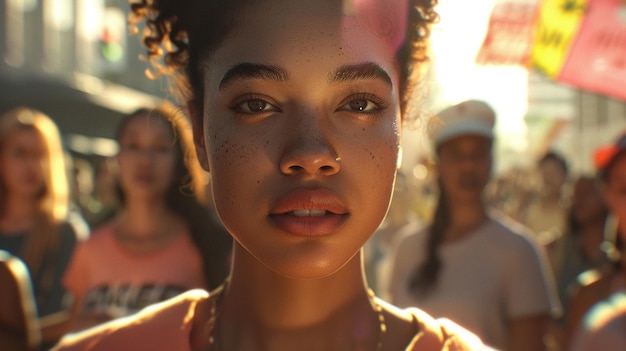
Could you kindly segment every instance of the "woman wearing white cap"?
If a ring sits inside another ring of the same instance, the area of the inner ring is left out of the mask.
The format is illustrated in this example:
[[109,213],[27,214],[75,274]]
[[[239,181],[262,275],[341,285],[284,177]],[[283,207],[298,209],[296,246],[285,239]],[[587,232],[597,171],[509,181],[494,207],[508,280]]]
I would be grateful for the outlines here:
[[402,238],[398,249],[389,292],[393,302],[401,306],[417,306],[436,316],[449,318],[466,327],[481,337],[485,343],[503,350],[545,350],[543,339],[551,311],[558,310],[558,302],[543,254],[525,233],[526,229],[517,224],[499,217],[489,211],[483,201],[483,191],[491,176],[493,131],[495,112],[482,101],[467,101],[442,110],[438,115],[442,123],[434,134],[434,148],[436,153],[438,178],[440,193],[432,223],[422,231]]

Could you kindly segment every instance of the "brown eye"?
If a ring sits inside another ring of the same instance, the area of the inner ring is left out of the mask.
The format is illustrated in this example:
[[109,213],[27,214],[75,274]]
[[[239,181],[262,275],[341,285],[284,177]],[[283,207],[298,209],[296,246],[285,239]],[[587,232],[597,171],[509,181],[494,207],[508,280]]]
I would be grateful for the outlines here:
[[363,111],[367,110],[369,102],[368,100],[362,99],[356,99],[358,100],[353,100],[348,103],[349,106],[351,110],[358,111]]
[[257,112],[265,110],[266,106],[268,105],[265,101],[259,100],[253,100],[246,102],[247,109],[252,112]]
[[237,104],[234,108],[235,112],[246,114],[252,114],[265,112],[272,111],[276,111],[280,110],[270,103],[262,99],[248,99]]
[[338,109],[342,111],[361,113],[368,113],[366,114],[374,113],[381,110],[385,108],[385,104],[381,102],[381,100],[375,96],[370,94],[356,94],[344,100],[343,105]]

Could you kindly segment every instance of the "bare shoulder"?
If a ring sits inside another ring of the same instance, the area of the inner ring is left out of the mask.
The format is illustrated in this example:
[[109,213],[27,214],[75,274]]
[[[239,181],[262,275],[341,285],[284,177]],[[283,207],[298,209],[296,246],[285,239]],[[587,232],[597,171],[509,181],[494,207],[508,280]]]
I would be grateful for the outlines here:
[[401,309],[383,301],[379,301],[385,312],[387,328],[387,334],[384,339],[389,350],[428,351],[481,351],[493,350],[483,344],[477,336],[448,319],[435,319],[422,310],[415,308]]
[[53,350],[58,351],[92,351],[124,349],[135,349],[140,341],[142,349],[166,350],[183,349],[180,345],[188,345],[191,331],[195,318],[193,312],[197,310],[197,306],[209,298],[209,294],[204,290],[194,289],[162,302],[150,306],[131,316],[120,318],[80,332],[66,335]]

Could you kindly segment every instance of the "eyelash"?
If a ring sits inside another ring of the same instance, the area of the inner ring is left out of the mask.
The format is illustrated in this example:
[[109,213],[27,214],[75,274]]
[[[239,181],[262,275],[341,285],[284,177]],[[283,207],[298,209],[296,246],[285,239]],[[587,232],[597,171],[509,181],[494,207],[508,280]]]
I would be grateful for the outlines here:
[[[250,93],[238,97],[227,107],[236,113],[246,115],[253,115],[261,113],[270,112],[282,112],[276,105],[275,103],[270,102],[269,98],[263,95]],[[266,104],[272,108],[270,110],[252,111],[242,111],[242,105],[246,103],[252,102],[253,101],[258,101]]]
[[[356,93],[349,96],[342,101],[336,112],[344,111],[347,112],[368,115],[376,115],[390,106],[389,102],[373,94],[367,93]],[[244,115],[254,115],[269,112],[282,112],[268,97],[259,94],[249,93],[238,97],[228,106],[233,112]],[[362,100],[366,101],[366,108],[370,103],[374,105],[373,110],[353,110],[347,105],[358,100]],[[257,101],[267,105],[261,110],[252,111],[248,105],[247,107],[248,111],[244,111],[244,104],[249,103],[254,101]]]
[[[337,111],[343,111],[361,114],[372,115],[378,114],[382,111],[389,107],[389,102],[380,98],[376,95],[368,93],[356,93],[351,95],[344,99]],[[357,100],[364,100],[375,105],[374,109],[368,111],[345,109],[346,106],[352,102]]]

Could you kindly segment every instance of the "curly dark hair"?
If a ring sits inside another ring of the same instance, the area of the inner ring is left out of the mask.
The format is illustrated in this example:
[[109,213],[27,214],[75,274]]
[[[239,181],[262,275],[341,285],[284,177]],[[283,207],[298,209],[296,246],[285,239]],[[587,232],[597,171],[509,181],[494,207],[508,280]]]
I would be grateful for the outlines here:
[[[180,100],[198,107],[202,105],[200,99],[203,92],[201,60],[209,53],[215,50],[235,25],[238,11],[250,1],[220,0],[141,0],[131,5],[131,23],[145,22],[143,41],[148,51],[148,57],[153,64],[158,74],[164,73],[173,76],[176,82],[174,94]],[[402,94],[401,107],[403,115],[407,115],[412,102],[416,101],[416,90],[424,74],[424,62],[428,61],[428,46],[431,25],[438,21],[438,16],[434,9],[438,0],[406,0],[409,2],[408,21],[404,43],[399,49],[396,56],[402,71],[400,86]]]

